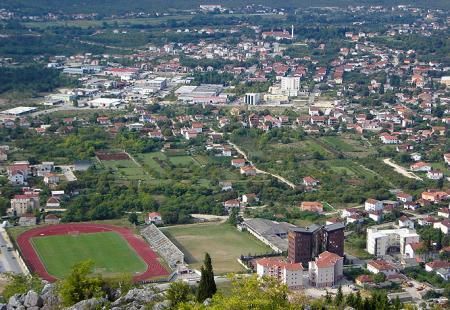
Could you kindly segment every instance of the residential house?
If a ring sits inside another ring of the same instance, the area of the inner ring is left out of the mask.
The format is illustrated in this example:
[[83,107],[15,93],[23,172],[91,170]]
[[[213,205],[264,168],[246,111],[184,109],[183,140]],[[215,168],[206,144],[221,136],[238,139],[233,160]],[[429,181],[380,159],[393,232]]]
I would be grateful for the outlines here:
[[450,262],[448,261],[442,261],[439,260],[435,261],[429,262],[425,264],[425,271],[430,272],[436,272],[438,269],[443,268],[450,268]]
[[255,176],[256,174],[256,168],[253,166],[244,166],[240,168],[240,173],[246,176]]
[[244,159],[238,158],[236,159],[232,159],[231,161],[231,165],[237,168],[240,168],[246,165],[246,160]]
[[321,213],[323,212],[323,204],[320,202],[313,202],[305,201],[301,203],[301,207],[300,207],[302,211],[308,211],[312,212]]
[[447,235],[450,234],[450,221],[449,219],[445,219],[445,220],[439,222],[435,222],[433,225],[433,228],[441,230],[443,234]]
[[51,196],[48,200],[47,200],[45,208],[48,209],[56,209],[60,208],[61,204],[60,200],[56,197]]
[[383,210],[383,206],[382,202],[375,199],[367,199],[365,203],[365,210],[368,211],[381,211]]
[[416,210],[419,208],[420,208],[420,204],[419,204],[416,202],[410,201],[412,202],[405,202],[403,208],[404,206],[404,209],[415,211]]
[[448,218],[446,219],[450,218],[450,208],[446,207],[444,208],[440,208],[437,213],[437,214],[439,217]]
[[442,172],[438,170],[431,170],[427,172],[427,178],[434,180],[438,180],[443,178],[443,176],[444,176]]
[[163,140],[164,138],[163,133],[162,135],[161,131],[151,131],[149,132],[148,133],[148,137],[152,139]]
[[398,223],[399,228],[409,228],[413,229],[414,227],[414,222],[406,216],[405,217],[404,215],[399,218]]
[[412,202],[413,198],[412,195],[402,192],[401,192],[396,195],[397,196],[397,200],[398,200],[404,203],[408,202]]
[[43,180],[46,185],[55,185],[59,183],[60,179],[60,177],[56,174],[49,172],[51,173],[46,173]]
[[384,260],[379,259],[381,260],[373,260],[368,262],[367,264],[367,268],[369,272],[376,274],[382,273],[386,276],[390,276],[391,275],[396,274],[400,271],[395,267]]
[[223,206],[228,213],[232,208],[240,208],[240,201],[237,199],[230,199],[232,200],[228,200],[224,202],[223,201]]
[[427,216],[425,217],[417,219],[418,225],[423,226],[432,226],[438,220],[431,216]]
[[233,182],[227,181],[223,181],[219,182],[219,187],[221,187],[221,191],[228,191],[233,190],[232,183]]
[[434,203],[438,203],[442,201],[443,200],[447,199],[449,195],[445,192],[441,191],[426,191],[428,192],[423,192],[421,195],[423,200],[428,201]]
[[259,197],[255,194],[253,193],[249,193],[251,194],[246,194],[242,195],[242,202],[246,204],[253,203],[253,202],[257,202],[259,201]]
[[368,217],[374,221],[378,223],[380,223],[382,221],[383,217],[383,213],[379,211],[378,212],[374,211],[372,211],[368,213]]
[[410,170],[416,172],[427,172],[431,170],[432,169],[431,165],[423,162],[418,162],[411,165],[410,166]]
[[320,182],[314,178],[310,176],[307,176],[303,178],[303,185],[309,187],[313,187],[318,186]]
[[58,224],[60,221],[59,217],[54,214],[49,214],[45,216],[44,221],[45,224]]
[[164,223],[162,217],[160,213],[156,212],[151,212],[147,214],[147,218],[145,220],[146,224],[154,224],[159,225]]

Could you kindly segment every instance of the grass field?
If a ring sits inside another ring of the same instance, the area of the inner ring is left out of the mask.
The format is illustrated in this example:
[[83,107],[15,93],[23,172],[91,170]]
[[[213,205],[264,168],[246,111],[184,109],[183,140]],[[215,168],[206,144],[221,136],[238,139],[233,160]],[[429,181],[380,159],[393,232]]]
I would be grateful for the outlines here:
[[102,232],[100,233],[90,233],[75,235],[63,235],[36,237],[32,239],[32,243],[40,258],[44,264],[48,273],[58,278],[63,278],[68,275],[72,266],[76,263],[85,260],[90,259],[94,261],[94,271],[107,275],[114,275],[126,273],[134,274],[144,272],[147,266],[121,236],[114,232]]
[[230,225],[215,223],[204,223],[197,224],[174,226],[161,229],[183,252],[188,263],[194,268],[200,268],[206,251],[211,255],[214,270],[216,274],[221,274],[233,272],[240,272],[245,271],[237,261],[241,254],[260,254],[272,252],[270,248],[246,232],[240,232]]
[[131,180],[144,180],[148,181],[152,179],[150,175],[144,173],[143,169],[137,165],[134,161],[130,160],[108,160],[106,161],[102,161],[103,166],[108,169],[112,169],[117,174],[120,179]]

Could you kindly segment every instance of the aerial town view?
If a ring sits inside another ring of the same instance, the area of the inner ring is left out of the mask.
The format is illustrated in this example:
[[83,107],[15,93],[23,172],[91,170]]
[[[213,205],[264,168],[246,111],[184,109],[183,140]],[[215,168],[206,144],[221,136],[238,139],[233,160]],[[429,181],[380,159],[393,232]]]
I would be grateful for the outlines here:
[[352,310],[450,309],[450,0],[293,0],[277,1],[257,0],[177,1],[145,0],[0,0],[0,310],[94,310],[103,309],[126,310],[246,310],[341,309]]

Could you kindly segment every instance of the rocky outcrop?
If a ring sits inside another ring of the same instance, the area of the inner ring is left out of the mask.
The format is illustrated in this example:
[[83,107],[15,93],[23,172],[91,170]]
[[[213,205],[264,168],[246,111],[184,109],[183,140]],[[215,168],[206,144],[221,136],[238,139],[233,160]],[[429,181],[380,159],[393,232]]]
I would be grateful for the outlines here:
[[0,310],[90,310],[98,309],[129,310],[142,310],[146,309],[161,310],[170,308],[170,302],[164,299],[164,294],[155,291],[153,287],[149,286],[145,286],[141,288],[134,288],[130,290],[125,294],[121,294],[120,290],[113,291],[108,298],[93,298],[81,301],[70,307],[64,308],[56,290],[56,286],[53,284],[46,283],[40,293],[31,290],[24,294],[16,294],[10,297],[7,304],[0,304]]

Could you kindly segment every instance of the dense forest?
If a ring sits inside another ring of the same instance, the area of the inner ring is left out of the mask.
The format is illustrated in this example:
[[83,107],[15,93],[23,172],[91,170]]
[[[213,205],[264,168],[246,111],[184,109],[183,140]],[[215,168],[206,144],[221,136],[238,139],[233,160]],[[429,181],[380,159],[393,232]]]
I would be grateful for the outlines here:
[[48,92],[54,90],[55,88],[67,86],[75,86],[76,81],[61,75],[60,71],[41,67],[41,66],[34,65],[32,66],[13,68],[9,68],[5,67],[0,68],[0,94],[7,92],[17,92],[26,93],[32,95],[41,92]]

